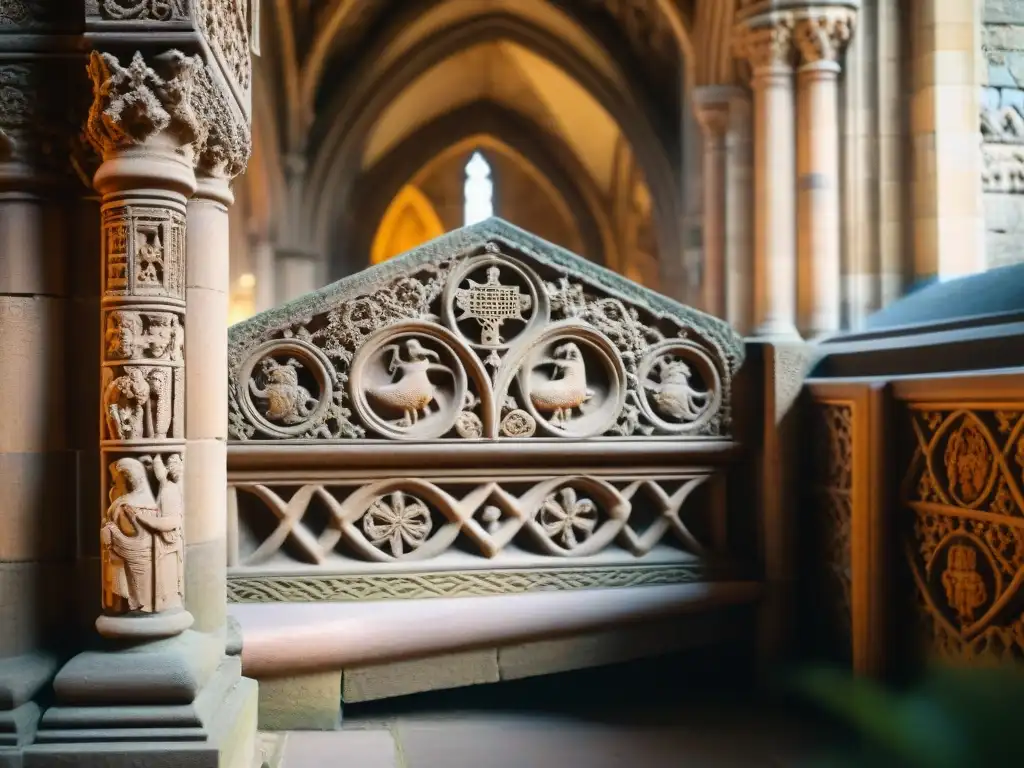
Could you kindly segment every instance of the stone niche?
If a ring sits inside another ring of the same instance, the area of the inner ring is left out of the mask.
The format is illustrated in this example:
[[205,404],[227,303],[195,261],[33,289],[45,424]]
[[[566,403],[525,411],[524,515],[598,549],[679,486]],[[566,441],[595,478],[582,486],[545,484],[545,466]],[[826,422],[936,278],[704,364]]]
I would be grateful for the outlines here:
[[648,290],[497,219],[451,233],[422,247],[232,327],[229,339],[229,596],[235,602],[319,601],[494,594],[540,590],[654,584],[734,578],[738,568],[730,554],[725,475],[742,453],[732,431],[733,383],[743,355],[742,341],[727,325]]

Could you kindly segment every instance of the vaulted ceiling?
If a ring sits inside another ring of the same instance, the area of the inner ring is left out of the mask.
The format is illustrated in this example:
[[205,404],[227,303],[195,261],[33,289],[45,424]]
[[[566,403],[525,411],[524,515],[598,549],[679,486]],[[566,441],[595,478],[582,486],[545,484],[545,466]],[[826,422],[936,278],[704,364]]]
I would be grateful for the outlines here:
[[[483,104],[510,111],[534,128],[532,141],[550,137],[550,152],[574,155],[566,167],[584,175],[590,196],[605,194],[615,181],[623,145],[632,153],[649,190],[663,253],[679,250],[678,222],[681,163],[681,121],[684,85],[714,77],[712,69],[728,69],[731,59],[718,34],[691,34],[694,26],[729,25],[735,0],[263,0],[262,58],[257,65],[254,102],[262,178],[301,178],[301,187],[262,202],[263,211],[287,204],[299,212],[292,218],[317,246],[330,238],[332,222],[350,204],[351,180],[372,171],[425,126],[434,125],[447,114],[484,115]],[[495,137],[515,145],[515,136]],[[491,118],[487,132],[500,131]]]

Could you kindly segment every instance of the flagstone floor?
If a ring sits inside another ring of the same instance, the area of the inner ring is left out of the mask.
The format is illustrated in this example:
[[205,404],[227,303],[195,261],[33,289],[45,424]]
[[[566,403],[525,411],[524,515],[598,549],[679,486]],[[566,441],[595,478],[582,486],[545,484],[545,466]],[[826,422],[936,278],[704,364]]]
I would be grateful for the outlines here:
[[807,766],[839,742],[835,732],[805,711],[765,699],[751,691],[692,679],[689,675],[665,674],[660,677],[657,662],[612,669],[554,676],[538,681],[524,681],[416,696],[347,708],[342,729],[334,732],[299,732],[263,734],[265,758],[271,768],[572,768],[774,768]]

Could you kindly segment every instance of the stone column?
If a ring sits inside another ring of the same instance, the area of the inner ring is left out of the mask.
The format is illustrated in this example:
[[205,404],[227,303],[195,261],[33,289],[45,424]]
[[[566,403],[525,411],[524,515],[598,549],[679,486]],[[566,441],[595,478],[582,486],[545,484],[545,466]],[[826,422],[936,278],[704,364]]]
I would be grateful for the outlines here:
[[737,53],[750,62],[753,72],[754,120],[755,252],[754,267],[756,336],[771,338],[796,338],[795,178],[795,156],[792,25],[792,17],[787,14],[772,14],[746,20],[737,31]]
[[724,317],[726,308],[725,255],[726,229],[726,186],[727,154],[726,137],[729,125],[729,105],[714,87],[696,89],[694,96],[694,108],[703,133],[704,143],[703,178],[703,249],[702,290],[704,311],[719,317]]
[[262,312],[275,307],[276,260],[274,244],[264,235],[250,233],[249,240],[249,251],[253,272],[256,280],[254,302],[256,312]]
[[[212,479],[224,496],[224,478],[205,440],[185,441],[193,429],[205,437],[211,421],[227,419],[202,393],[224,391],[215,381],[192,381],[189,423],[186,419],[186,381],[190,365],[208,374],[225,366],[212,359],[224,354],[223,310],[201,292],[221,283],[225,259],[203,262],[211,251],[221,256],[218,228],[199,218],[200,239],[187,234],[187,200],[197,188],[194,161],[209,155],[218,131],[231,123],[224,97],[203,60],[174,51],[147,58],[137,52],[128,64],[109,54],[92,53],[89,68],[95,95],[85,132],[103,161],[93,182],[102,197],[100,450],[101,510],[97,523],[101,562],[99,645],[72,658],[53,680],[56,705],[43,714],[36,743],[26,753],[33,766],[66,765],[70,753],[78,766],[144,765],[158,757],[161,764],[199,763],[241,767],[251,760],[256,700],[255,683],[241,678],[238,658],[224,658],[223,605],[213,610],[201,593],[219,588],[195,578],[196,566],[186,566],[187,555],[197,560],[199,568],[223,579],[225,552],[223,532],[224,504],[198,513],[189,502],[218,498],[203,486]],[[221,206],[227,183],[211,181],[204,165],[202,205]],[[195,618],[185,605],[188,584],[200,594]],[[204,315],[221,324],[221,333],[209,342]],[[185,319],[191,301],[194,316]]]
[[835,7],[815,12],[797,20],[794,36],[802,61],[798,71],[798,206],[798,252],[800,295],[800,328],[808,337],[815,338],[835,334],[841,327],[841,248],[840,239],[838,77],[841,70],[839,59],[852,34],[856,11],[848,8]]
[[226,549],[227,493],[226,447],[228,416],[226,388],[216,383],[228,381],[227,334],[230,291],[228,207],[234,202],[229,181],[243,169],[248,151],[248,137],[215,122],[198,161],[197,190],[188,207],[186,290],[187,305],[186,336],[191,340],[185,352],[187,404],[185,433],[189,458],[185,488],[186,584],[187,606],[194,617],[196,630],[223,635],[226,625]]

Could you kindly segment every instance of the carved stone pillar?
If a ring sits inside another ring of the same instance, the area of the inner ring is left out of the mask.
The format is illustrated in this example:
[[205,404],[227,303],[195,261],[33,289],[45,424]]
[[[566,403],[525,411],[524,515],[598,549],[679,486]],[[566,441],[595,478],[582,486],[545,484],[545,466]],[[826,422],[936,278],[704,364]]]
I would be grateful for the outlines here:
[[798,71],[798,230],[798,257],[800,280],[800,329],[810,337],[826,336],[839,331],[841,323],[841,249],[840,239],[838,77],[841,70],[839,59],[852,34],[856,11],[848,8],[834,7],[813,12],[797,21],[794,36],[802,61]]
[[275,298],[276,276],[276,260],[274,244],[264,235],[250,232],[249,241],[249,251],[252,268],[256,280],[254,302],[254,308],[256,312],[266,311],[276,306]]
[[[224,597],[214,581],[223,574],[224,453],[207,445],[218,442],[212,422],[226,423],[226,409],[203,397],[224,377],[226,299],[206,295],[226,280],[226,242],[218,222],[229,194],[224,162],[214,169],[207,160],[218,152],[226,101],[203,58],[172,51],[147,58],[137,51],[128,63],[110,54],[92,53],[89,66],[95,96],[86,128],[88,138],[103,161],[93,180],[102,197],[101,375],[100,434],[102,503],[99,521],[102,614],[95,624],[102,638],[99,648],[78,653],[53,680],[56,705],[43,714],[36,742],[26,753],[32,766],[65,765],[71,751],[78,766],[146,765],[158,755],[160,764],[246,765],[254,745],[242,744],[255,729],[255,683],[241,678],[238,658],[224,658]],[[186,205],[198,185],[193,167],[197,157],[204,161],[200,197],[201,214]],[[184,603],[189,583],[197,593],[209,590],[214,596],[196,601],[196,621]],[[211,581],[196,577],[187,557],[195,558]],[[207,487],[219,483],[220,505],[198,511],[198,501],[216,505],[217,494]],[[187,405],[186,388],[193,367],[210,380],[192,380]],[[247,127],[242,123],[241,162],[247,157]],[[139,723],[145,723],[146,739],[140,742]],[[191,217],[199,232],[186,232]]]
[[752,84],[754,105],[755,262],[754,267],[756,336],[776,338],[796,338],[795,165],[792,17],[787,14],[771,14],[746,21],[737,31],[737,54],[748,60],[753,70]]

